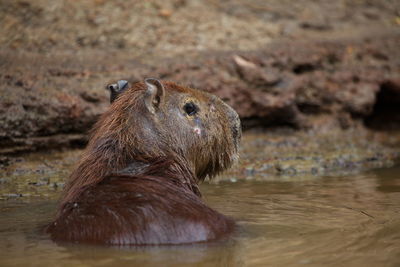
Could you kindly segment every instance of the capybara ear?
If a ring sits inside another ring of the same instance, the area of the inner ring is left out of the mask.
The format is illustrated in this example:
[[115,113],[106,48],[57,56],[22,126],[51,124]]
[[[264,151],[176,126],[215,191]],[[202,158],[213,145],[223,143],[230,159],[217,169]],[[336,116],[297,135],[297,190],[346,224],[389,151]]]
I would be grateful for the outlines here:
[[129,88],[129,83],[125,80],[120,80],[115,84],[111,84],[106,87],[110,92],[110,103],[113,103],[116,98],[124,91],[128,88]]
[[162,104],[164,100],[165,93],[165,89],[161,82],[157,79],[153,78],[147,78],[144,80],[147,87],[145,95],[145,104],[148,110],[154,115],[157,110]]

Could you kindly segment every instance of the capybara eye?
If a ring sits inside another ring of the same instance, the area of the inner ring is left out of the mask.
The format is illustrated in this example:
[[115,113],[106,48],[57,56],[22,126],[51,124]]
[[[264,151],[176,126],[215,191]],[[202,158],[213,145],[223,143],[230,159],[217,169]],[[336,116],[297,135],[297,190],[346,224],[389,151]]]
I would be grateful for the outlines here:
[[184,104],[184,110],[188,115],[192,116],[196,114],[198,110],[197,106],[193,103],[191,102]]

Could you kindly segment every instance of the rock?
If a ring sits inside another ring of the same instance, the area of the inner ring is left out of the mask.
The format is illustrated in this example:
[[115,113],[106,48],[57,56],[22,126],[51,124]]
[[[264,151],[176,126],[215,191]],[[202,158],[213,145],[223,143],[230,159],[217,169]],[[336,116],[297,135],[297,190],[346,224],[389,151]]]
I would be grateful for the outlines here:
[[7,194],[3,194],[2,196],[8,199],[9,198],[20,198],[24,195],[22,194],[9,193]]
[[[400,34],[392,32],[355,40],[277,42],[253,52],[209,52],[155,61],[146,65],[128,57],[124,53],[106,54],[86,53],[77,58],[75,54],[55,54],[50,57],[24,52],[16,55],[6,50],[0,51],[0,146],[0,155],[56,147],[81,146],[85,144],[88,130],[108,105],[108,96],[103,87],[112,80],[127,79],[131,82],[154,76],[204,89],[219,96],[238,111],[245,128],[257,126],[289,126],[295,128],[350,128],[364,123],[381,111],[378,106],[393,101],[389,114],[400,114],[399,73],[400,52],[398,45]],[[388,120],[374,119],[375,123],[385,124]],[[398,115],[392,120],[399,125]]]
[[237,66],[237,70],[242,79],[251,84],[258,86],[264,86],[266,87],[275,85],[282,80],[281,79],[275,70],[271,70],[268,71],[261,68],[263,67],[258,66],[254,63],[246,60],[238,55],[234,55],[233,58]]
[[173,10],[166,9],[162,9],[159,11],[159,15],[162,17],[166,17],[167,18],[171,16],[173,12],[171,11]]

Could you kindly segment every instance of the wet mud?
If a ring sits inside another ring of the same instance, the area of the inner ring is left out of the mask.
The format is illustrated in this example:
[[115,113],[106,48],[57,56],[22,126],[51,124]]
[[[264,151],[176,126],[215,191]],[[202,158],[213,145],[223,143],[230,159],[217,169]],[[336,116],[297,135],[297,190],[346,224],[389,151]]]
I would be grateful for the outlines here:
[[[400,133],[394,134],[388,140],[384,134],[360,130],[330,131],[325,133],[308,131],[297,131],[287,128],[270,131],[263,129],[249,131],[244,134],[240,151],[240,158],[233,168],[221,175],[205,183],[235,182],[243,180],[258,180],[265,181],[310,179],[328,175],[345,175],[356,174],[371,169],[390,167],[396,164],[400,155]],[[58,199],[65,182],[82,153],[81,149],[63,151],[39,152],[29,154],[18,157],[9,157],[7,161],[3,161],[0,171],[0,200],[25,199]]]

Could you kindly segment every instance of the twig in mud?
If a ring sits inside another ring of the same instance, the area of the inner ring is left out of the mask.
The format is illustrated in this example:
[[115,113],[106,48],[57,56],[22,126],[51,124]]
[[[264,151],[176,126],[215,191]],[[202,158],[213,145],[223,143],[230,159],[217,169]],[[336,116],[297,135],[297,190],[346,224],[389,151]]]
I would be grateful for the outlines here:
[[371,218],[375,219],[375,217],[362,210],[359,210],[351,207],[345,206],[343,206],[344,208],[356,211],[361,213]]

